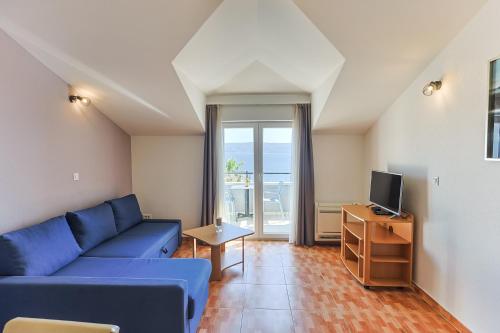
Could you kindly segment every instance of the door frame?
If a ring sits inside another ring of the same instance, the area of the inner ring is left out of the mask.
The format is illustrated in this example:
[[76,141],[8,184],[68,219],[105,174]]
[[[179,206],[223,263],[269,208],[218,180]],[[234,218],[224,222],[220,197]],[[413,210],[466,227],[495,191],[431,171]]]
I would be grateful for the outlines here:
[[229,121],[225,122],[222,122],[222,151],[224,154],[224,128],[253,128],[254,149],[254,217],[255,234],[247,238],[255,239],[276,240],[287,240],[289,237],[289,233],[285,234],[264,234],[263,225],[264,212],[263,191],[263,133],[265,128],[292,127],[292,121]]

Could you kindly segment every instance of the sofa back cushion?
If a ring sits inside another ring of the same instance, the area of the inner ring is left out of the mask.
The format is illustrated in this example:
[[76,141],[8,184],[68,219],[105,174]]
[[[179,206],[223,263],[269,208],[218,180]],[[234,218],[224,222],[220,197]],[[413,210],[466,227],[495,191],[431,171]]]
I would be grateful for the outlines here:
[[80,255],[81,251],[72,233],[64,216],[59,216],[37,225],[0,235],[0,276],[45,276],[50,275],[73,261]]
[[119,233],[124,231],[141,222],[143,218],[138,202],[137,198],[135,194],[131,194],[124,197],[108,201],[107,201],[112,207],[115,218],[116,226]]
[[85,252],[106,240],[115,236],[118,234],[116,229],[114,217],[111,205],[104,203],[94,207],[74,212],[68,212],[66,216],[72,231],[83,252]]

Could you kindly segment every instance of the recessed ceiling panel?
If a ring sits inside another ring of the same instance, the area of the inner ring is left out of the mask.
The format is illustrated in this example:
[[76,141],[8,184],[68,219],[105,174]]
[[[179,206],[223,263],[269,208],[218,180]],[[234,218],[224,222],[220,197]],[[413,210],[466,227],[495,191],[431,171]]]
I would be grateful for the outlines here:
[[213,93],[218,94],[247,94],[263,94],[271,92],[276,93],[304,93],[305,91],[284,78],[269,67],[258,61],[255,61],[223,85],[217,88]]
[[[321,111],[338,74],[344,62],[344,58],[337,50],[291,0],[225,0],[209,18],[175,58],[173,64],[182,81],[188,78],[203,94],[260,92],[271,93],[296,92],[309,92],[317,102],[313,106],[313,114],[317,117]],[[187,95],[198,95],[192,93],[193,85],[184,84]],[[200,105],[199,99],[191,99],[194,108]],[[321,90],[321,94],[314,98],[317,90]]]

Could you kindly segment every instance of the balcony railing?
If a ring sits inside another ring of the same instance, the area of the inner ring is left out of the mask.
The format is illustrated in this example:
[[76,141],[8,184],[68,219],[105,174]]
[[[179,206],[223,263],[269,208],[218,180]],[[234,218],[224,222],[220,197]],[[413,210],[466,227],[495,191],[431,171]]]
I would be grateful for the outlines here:
[[[275,234],[284,234],[288,233],[288,229],[290,216],[290,205],[291,173],[283,172],[263,172],[263,193],[262,200],[264,233]],[[225,177],[224,200],[224,217],[228,222],[237,224],[244,227],[254,228],[254,172],[226,172]]]

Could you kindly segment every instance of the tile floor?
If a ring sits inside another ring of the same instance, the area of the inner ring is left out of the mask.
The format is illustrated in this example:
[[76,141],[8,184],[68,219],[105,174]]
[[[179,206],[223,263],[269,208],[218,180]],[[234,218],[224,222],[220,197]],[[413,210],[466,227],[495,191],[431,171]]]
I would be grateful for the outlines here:
[[[225,271],[221,282],[211,282],[208,303],[198,331],[200,333],[216,332],[227,333],[250,332],[254,333],[321,332],[458,332],[448,322],[435,312],[414,291],[403,289],[384,289],[366,290],[351,277],[340,261],[340,252],[337,246],[317,246],[309,248],[292,246],[286,242],[268,241],[246,241],[245,246],[245,273],[240,264]],[[191,240],[186,240],[175,257],[191,257]],[[241,251],[241,242],[231,242],[225,249],[230,254],[235,254]],[[209,248],[200,246],[197,253],[201,257],[209,257]]]

